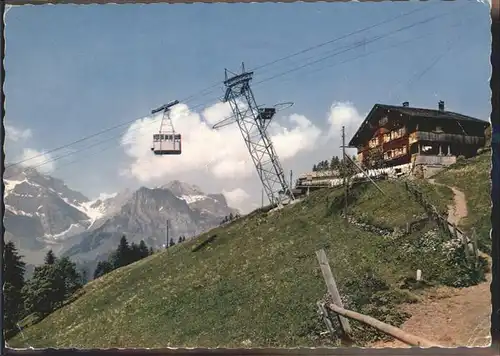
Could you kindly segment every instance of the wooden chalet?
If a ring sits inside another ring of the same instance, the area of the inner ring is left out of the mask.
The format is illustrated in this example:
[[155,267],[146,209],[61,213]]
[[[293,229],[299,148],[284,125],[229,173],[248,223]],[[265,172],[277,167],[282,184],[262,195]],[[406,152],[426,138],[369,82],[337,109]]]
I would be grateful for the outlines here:
[[386,167],[396,166],[411,163],[415,165],[446,166],[455,162],[458,156],[470,157],[476,155],[479,148],[484,147],[486,139],[485,130],[490,126],[488,122],[464,115],[445,110],[444,102],[440,101],[437,109],[426,109],[410,107],[408,101],[399,106],[376,104],[367,116],[349,143],[350,147],[357,148],[359,161],[366,167],[370,168],[382,165]]

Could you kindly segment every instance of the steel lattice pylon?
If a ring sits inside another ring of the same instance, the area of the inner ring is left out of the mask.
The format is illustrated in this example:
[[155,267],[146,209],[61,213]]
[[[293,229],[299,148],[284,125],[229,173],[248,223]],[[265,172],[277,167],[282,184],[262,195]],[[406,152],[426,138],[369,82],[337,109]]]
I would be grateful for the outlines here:
[[270,121],[276,112],[276,108],[259,108],[256,101],[250,86],[250,82],[253,76],[253,72],[245,72],[244,66],[242,66],[242,73],[229,78],[226,70],[224,83],[226,87],[225,95],[222,101],[229,102],[234,115],[235,121],[237,122],[244,140],[270,203],[280,205],[295,199],[286,181],[285,176],[278,157],[271,141],[267,134],[267,127]]

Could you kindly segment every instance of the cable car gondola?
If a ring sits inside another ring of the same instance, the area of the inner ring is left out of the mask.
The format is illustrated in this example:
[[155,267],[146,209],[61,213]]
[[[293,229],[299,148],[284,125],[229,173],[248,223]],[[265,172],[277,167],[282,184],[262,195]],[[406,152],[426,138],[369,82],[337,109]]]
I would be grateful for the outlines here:
[[151,111],[151,114],[155,114],[159,112],[163,111],[163,115],[160,127],[159,133],[153,135],[153,144],[151,149],[155,155],[177,155],[181,154],[181,134],[176,133],[170,116],[170,108],[179,103],[180,102],[176,100]]

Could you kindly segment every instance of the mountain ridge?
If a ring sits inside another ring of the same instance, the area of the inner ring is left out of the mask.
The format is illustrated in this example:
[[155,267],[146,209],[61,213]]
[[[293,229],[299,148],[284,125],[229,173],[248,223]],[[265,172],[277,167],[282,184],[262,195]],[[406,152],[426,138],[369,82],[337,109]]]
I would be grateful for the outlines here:
[[176,241],[180,235],[188,237],[193,236],[219,224],[223,217],[238,210],[229,207],[223,193],[205,194],[200,187],[176,180],[154,188],[143,186],[134,191],[129,189],[111,194],[102,194],[94,199],[90,199],[83,194],[67,186],[63,180],[39,172],[33,169],[22,169],[14,166],[4,176],[4,199],[6,208],[4,220],[6,228],[6,239],[16,242],[28,263],[35,265],[42,262],[44,254],[51,248],[57,255],[67,255],[75,259],[86,263],[106,257],[109,251],[114,249],[119,238],[125,234],[131,242],[143,239],[152,247],[158,248],[165,244],[167,221],[169,221],[169,237]]

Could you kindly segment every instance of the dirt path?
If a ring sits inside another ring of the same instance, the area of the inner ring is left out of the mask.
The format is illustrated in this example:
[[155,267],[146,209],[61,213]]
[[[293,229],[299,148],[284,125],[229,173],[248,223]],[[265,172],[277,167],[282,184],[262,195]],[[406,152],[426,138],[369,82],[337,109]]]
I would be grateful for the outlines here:
[[[413,315],[402,325],[401,329],[412,334],[422,337],[446,347],[467,346],[488,346],[491,340],[490,335],[491,295],[490,289],[491,277],[490,272],[487,276],[487,281],[475,286],[460,289],[445,287],[434,288],[425,292],[420,303],[404,305],[402,309]],[[467,205],[464,193],[454,187],[450,187],[454,194],[454,205],[448,206],[448,220],[454,224],[458,224],[461,219],[467,217]],[[400,342],[395,340],[387,342],[377,342],[371,347],[410,347]],[[440,184],[431,179],[431,184]]]
[[[448,187],[453,191],[454,197],[454,204],[448,206],[448,220],[450,223],[458,225],[461,219],[467,217],[468,213],[466,199],[465,194],[461,191],[454,187]],[[435,182],[434,178],[427,180],[432,184],[439,185],[443,186],[443,184]]]
[[[413,316],[404,323],[401,329],[412,334],[428,339],[444,347],[469,346],[488,346],[490,342],[491,295],[490,290],[491,274],[489,274],[486,282],[476,286],[460,289],[449,288],[443,287],[428,291],[420,303],[404,305],[403,309]],[[387,342],[377,342],[371,347],[410,347],[396,340]]]

